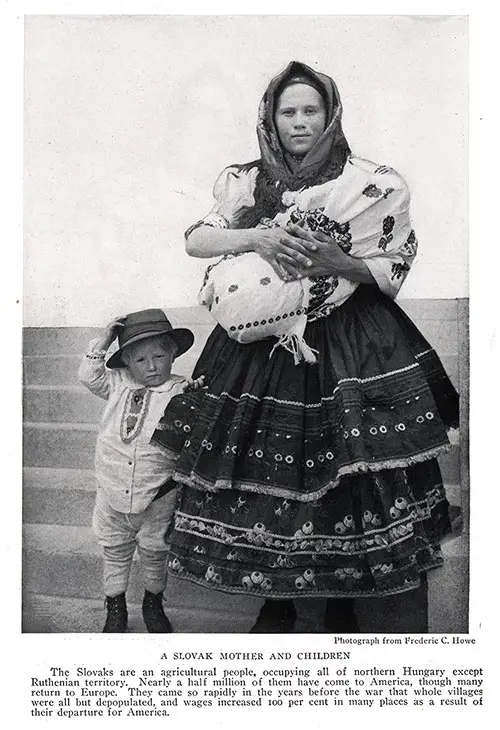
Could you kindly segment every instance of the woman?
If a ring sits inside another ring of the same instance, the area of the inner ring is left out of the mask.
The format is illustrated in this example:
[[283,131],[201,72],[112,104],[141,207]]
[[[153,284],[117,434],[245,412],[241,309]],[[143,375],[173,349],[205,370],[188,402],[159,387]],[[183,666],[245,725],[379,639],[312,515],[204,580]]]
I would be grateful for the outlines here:
[[170,573],[222,591],[262,596],[266,599],[252,632],[292,631],[296,617],[294,597],[326,597],[325,630],[359,631],[353,606],[355,597],[380,596],[418,589],[428,570],[443,563],[438,541],[449,530],[448,507],[436,457],[449,446],[445,428],[458,425],[457,395],[432,348],[393,300],[416,254],[416,238],[409,224],[407,187],[395,171],[352,156],[341,126],[341,103],[333,80],[295,61],[270,83],[261,104],[257,131],[261,153],[259,161],[227,167],[215,184],[215,209],[187,232],[187,253],[200,258],[255,251],[285,280],[308,275],[312,281],[305,340],[317,353],[318,364],[299,364],[271,338],[249,344],[237,344],[218,326],[210,336],[193,375],[206,375],[206,391],[173,399],[155,439],[180,454],[175,479],[184,486],[170,536]]

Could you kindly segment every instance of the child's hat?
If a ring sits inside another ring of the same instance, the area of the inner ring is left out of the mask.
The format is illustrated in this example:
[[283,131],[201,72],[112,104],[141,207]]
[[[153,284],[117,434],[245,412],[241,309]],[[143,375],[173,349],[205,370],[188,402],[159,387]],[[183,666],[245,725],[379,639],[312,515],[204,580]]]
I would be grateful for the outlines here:
[[194,341],[194,335],[190,330],[183,328],[173,328],[165,313],[160,309],[148,309],[128,314],[123,321],[123,325],[119,331],[118,338],[119,348],[109,359],[106,364],[108,368],[121,368],[126,366],[121,357],[124,348],[138,341],[157,336],[166,335],[176,343],[178,349],[176,357],[187,351],[192,345]]

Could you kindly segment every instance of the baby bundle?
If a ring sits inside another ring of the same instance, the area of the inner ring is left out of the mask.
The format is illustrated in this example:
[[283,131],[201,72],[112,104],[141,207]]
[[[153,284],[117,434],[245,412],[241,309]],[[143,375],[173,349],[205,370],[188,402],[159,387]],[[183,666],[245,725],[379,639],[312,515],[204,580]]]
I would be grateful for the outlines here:
[[275,347],[282,346],[293,354],[295,364],[302,362],[315,363],[317,358],[304,339],[304,332],[307,322],[310,283],[309,278],[287,282],[281,280],[270,265],[255,252],[241,254],[225,256],[206,270],[205,278],[199,296],[199,303],[206,307],[231,338],[241,343],[248,343],[270,337],[278,338]]

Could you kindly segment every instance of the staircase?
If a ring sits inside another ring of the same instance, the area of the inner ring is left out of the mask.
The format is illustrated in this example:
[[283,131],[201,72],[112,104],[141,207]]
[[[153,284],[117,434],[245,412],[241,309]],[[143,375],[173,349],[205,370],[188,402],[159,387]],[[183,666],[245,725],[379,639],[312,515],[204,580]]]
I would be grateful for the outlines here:
[[[23,631],[28,633],[81,632],[101,632],[104,613],[101,583],[101,553],[90,528],[94,497],[93,461],[97,426],[104,403],[79,385],[76,375],[81,357],[90,339],[98,335],[98,329],[76,328],[26,328],[24,335],[23,594]],[[167,611],[176,632],[221,633],[246,633],[252,624],[261,604],[261,600],[219,593],[171,578],[167,595]],[[454,605],[441,606],[442,586],[438,583],[434,592],[436,608],[431,631],[467,631],[464,607],[467,569],[464,537],[447,543],[452,547],[447,567],[435,574],[449,572],[450,589],[456,597]],[[172,320],[174,326],[187,326],[195,332],[196,345],[176,362],[176,373],[190,374],[212,325],[207,315],[197,308],[178,310]],[[443,361],[456,383],[460,381],[456,317],[445,321],[419,317],[409,311],[426,335],[426,328],[436,331],[434,339],[443,342]],[[134,562],[128,595],[131,633],[145,632],[140,613],[140,603],[143,593],[138,573],[138,564]],[[443,471],[452,502],[460,506],[460,454],[457,446],[443,460]],[[299,631],[318,631],[322,601],[299,603]],[[404,625],[404,598],[394,597],[381,605],[381,617],[386,616],[389,604],[395,617],[394,630],[419,630]],[[372,601],[368,607],[360,606],[360,621],[366,614],[365,631],[377,631]],[[433,607],[431,589],[430,612]]]

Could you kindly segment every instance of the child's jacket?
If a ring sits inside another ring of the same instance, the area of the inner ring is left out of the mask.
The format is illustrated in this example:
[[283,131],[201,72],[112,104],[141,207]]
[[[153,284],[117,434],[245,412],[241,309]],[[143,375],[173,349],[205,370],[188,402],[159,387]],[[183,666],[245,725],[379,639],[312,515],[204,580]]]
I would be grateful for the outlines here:
[[182,392],[186,379],[174,374],[161,386],[148,388],[136,383],[126,369],[109,369],[105,367],[104,354],[95,350],[96,341],[92,341],[79,369],[79,381],[93,393],[107,401],[102,417],[96,447],[95,466],[98,489],[102,489],[111,507],[123,513],[139,513],[145,510],[157,494],[159,489],[173,474],[175,459],[157,444],[151,442],[151,437],[172,397]]

